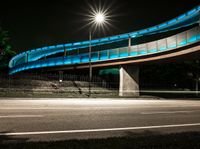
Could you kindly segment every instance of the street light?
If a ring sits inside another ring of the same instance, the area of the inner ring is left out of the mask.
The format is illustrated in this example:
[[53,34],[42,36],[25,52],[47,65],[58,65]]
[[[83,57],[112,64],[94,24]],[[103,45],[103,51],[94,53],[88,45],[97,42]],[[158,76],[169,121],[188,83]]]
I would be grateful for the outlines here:
[[95,17],[95,21],[97,24],[101,24],[104,23],[105,19],[105,17],[103,13],[97,13]]
[[[106,14],[105,14],[102,12],[96,12],[98,13],[94,13],[91,20],[91,24],[97,26],[95,27],[102,26],[106,21]],[[89,34],[89,42],[90,40],[89,45],[89,98],[91,95],[91,88],[92,74],[92,70],[91,57],[92,43],[91,45],[92,37],[92,29],[90,29]]]

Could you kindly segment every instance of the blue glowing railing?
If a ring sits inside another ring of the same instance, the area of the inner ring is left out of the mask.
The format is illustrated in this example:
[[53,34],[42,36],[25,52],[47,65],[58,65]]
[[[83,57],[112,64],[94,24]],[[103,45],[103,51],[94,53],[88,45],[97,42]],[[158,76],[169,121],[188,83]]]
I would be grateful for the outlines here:
[[[182,47],[187,45],[193,43],[200,41],[200,27],[196,27],[189,30],[170,37],[151,42],[138,45],[133,45],[135,46],[106,50],[94,52],[91,53],[91,62],[97,62],[110,60],[128,58],[157,53]],[[66,65],[77,64],[88,63],[89,61],[89,53],[84,53],[86,54],[81,54],[73,56],[59,57],[55,58],[51,58],[44,60],[30,62],[16,66],[15,67],[10,69],[10,74],[11,74],[26,70],[38,68],[49,67]]]
[[[129,38],[134,38],[150,34],[155,34],[161,32],[165,32],[171,30],[172,30],[193,24],[198,22],[199,18],[200,6],[197,6],[197,7],[191,10],[186,13],[179,16],[171,20],[161,24],[149,28],[134,32],[115,36],[98,39],[92,40],[91,43],[92,46],[102,45],[128,39]],[[88,41],[84,41],[82,42],[70,43],[61,45],[39,48],[21,53],[14,57],[13,57],[9,63],[9,67],[11,68],[24,63],[29,62],[35,61],[39,59],[44,57],[62,52],[64,52],[64,49],[67,49],[68,51],[78,49],[86,48],[89,46],[90,42]]]

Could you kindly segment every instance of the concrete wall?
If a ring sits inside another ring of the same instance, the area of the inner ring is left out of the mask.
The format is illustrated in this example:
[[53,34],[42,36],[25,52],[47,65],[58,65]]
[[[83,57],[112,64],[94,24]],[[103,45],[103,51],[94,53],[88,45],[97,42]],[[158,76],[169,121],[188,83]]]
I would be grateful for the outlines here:
[[123,97],[130,96],[139,96],[139,68],[138,66],[128,65],[124,65],[120,67],[120,83],[119,92],[119,96],[125,96]]

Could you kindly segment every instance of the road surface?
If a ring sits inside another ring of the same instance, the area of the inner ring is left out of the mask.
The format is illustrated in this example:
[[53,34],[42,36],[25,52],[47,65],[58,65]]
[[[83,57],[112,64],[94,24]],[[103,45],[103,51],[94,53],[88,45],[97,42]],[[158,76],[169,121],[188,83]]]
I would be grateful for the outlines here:
[[126,136],[143,135],[180,132],[191,131],[200,131],[200,100],[153,100],[136,99],[138,100],[130,99],[77,99],[53,99],[49,100],[41,99],[37,100],[23,99],[24,100],[16,99],[0,99],[0,138],[11,139],[9,138],[31,141],[43,141],[58,140],[77,139],[100,138]]

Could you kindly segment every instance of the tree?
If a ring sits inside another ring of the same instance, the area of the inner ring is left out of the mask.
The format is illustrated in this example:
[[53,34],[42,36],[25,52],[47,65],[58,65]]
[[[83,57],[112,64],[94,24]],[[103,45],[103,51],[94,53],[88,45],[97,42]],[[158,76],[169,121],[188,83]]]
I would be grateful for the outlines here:
[[8,64],[10,59],[15,55],[16,55],[16,53],[13,49],[10,42],[10,37],[8,31],[4,31],[0,26],[0,70],[7,70],[8,68]]
[[200,68],[200,60],[196,60],[192,61],[189,61],[185,62],[190,68],[190,76],[195,83],[195,89],[197,96],[199,93],[198,94],[199,89],[199,85],[200,75],[199,76]]

